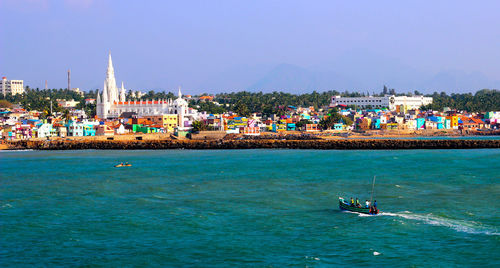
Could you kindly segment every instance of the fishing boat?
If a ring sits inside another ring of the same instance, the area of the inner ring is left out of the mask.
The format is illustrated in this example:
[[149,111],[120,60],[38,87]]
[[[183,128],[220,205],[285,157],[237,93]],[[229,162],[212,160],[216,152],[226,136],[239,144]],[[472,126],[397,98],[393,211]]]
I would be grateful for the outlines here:
[[115,167],[128,167],[132,166],[132,165],[128,163],[122,164],[124,163],[121,163],[114,166]]
[[342,210],[350,211],[355,212],[366,214],[375,215],[379,213],[379,212],[378,208],[372,206],[373,202],[373,196],[375,180],[375,176],[372,185],[372,192],[370,202],[370,207],[362,206],[356,206],[355,204],[351,204],[346,201],[343,197],[339,197],[339,209]]
[[373,207],[367,208],[364,206],[358,207],[354,205],[352,206],[346,201],[345,201],[343,197],[339,197],[339,208],[340,210],[344,210],[361,213],[366,214],[374,215],[378,214],[378,209]]

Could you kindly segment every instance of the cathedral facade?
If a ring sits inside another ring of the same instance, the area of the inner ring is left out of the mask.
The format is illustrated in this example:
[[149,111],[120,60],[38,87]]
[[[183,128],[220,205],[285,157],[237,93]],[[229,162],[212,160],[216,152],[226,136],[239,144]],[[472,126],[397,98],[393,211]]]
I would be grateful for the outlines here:
[[140,100],[136,101],[130,100],[126,100],[126,91],[122,82],[120,89],[117,87],[111,55],[109,55],[107,72],[102,92],[97,94],[97,102],[96,113],[98,118],[107,119],[119,118],[123,112],[135,112],[139,117],[170,114],[174,114],[178,116],[178,126],[181,128],[189,127],[191,121],[197,120],[197,110],[188,107],[187,101],[183,99],[180,89],[179,90],[177,99]]

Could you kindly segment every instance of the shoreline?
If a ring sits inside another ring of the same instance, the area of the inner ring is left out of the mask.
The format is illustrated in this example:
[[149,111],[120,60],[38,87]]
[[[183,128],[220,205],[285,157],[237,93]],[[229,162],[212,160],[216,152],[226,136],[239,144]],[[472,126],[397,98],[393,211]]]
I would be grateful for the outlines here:
[[404,139],[340,139],[318,140],[278,140],[274,139],[270,140],[172,140],[156,140],[130,141],[108,140],[80,141],[76,140],[52,141],[31,141],[29,140],[8,142],[4,143],[4,149],[9,150],[83,150],[87,149],[104,150],[129,150],[148,149],[153,150],[176,149],[208,150],[215,149],[306,149],[329,150],[386,150],[409,149],[467,149],[490,148],[500,148],[500,140],[426,140]]

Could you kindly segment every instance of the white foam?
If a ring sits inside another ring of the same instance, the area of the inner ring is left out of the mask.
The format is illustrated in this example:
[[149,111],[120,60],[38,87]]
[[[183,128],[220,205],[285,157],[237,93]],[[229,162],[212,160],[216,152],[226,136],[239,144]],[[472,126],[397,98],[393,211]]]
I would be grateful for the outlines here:
[[306,259],[320,260],[320,258],[319,257],[305,256]]
[[471,222],[460,220],[449,219],[437,216],[430,214],[423,215],[419,214],[415,214],[408,211],[402,213],[398,213],[384,212],[379,213],[380,216],[385,216],[400,217],[406,219],[419,221],[430,225],[447,227],[459,232],[464,232],[472,234],[500,235],[496,229],[487,227],[475,222]]
[[367,217],[376,216],[374,215],[362,213],[351,211],[346,210],[343,212],[349,213],[356,214],[360,217]]

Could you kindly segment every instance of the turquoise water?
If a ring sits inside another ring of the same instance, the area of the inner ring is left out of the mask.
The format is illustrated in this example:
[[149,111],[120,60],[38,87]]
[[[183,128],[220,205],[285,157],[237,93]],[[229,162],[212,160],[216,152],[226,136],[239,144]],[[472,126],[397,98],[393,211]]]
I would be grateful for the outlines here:
[[[500,149],[474,150],[320,151],[309,150],[113,151],[44,151],[0,152],[0,263],[2,267],[26,265],[49,266],[194,266],[203,267],[226,266],[305,266],[312,267],[335,266],[500,266],[500,217]],[[377,216],[365,216],[354,213],[340,212],[337,205],[338,195],[369,199],[372,176],[377,175],[375,193],[381,213]],[[114,164],[123,161],[132,162],[133,168],[113,168]]]
[[407,137],[375,137],[365,136],[367,137],[346,138],[349,139],[385,139],[394,140],[392,139],[398,140],[402,139],[415,140],[500,140],[500,136],[429,136]]

